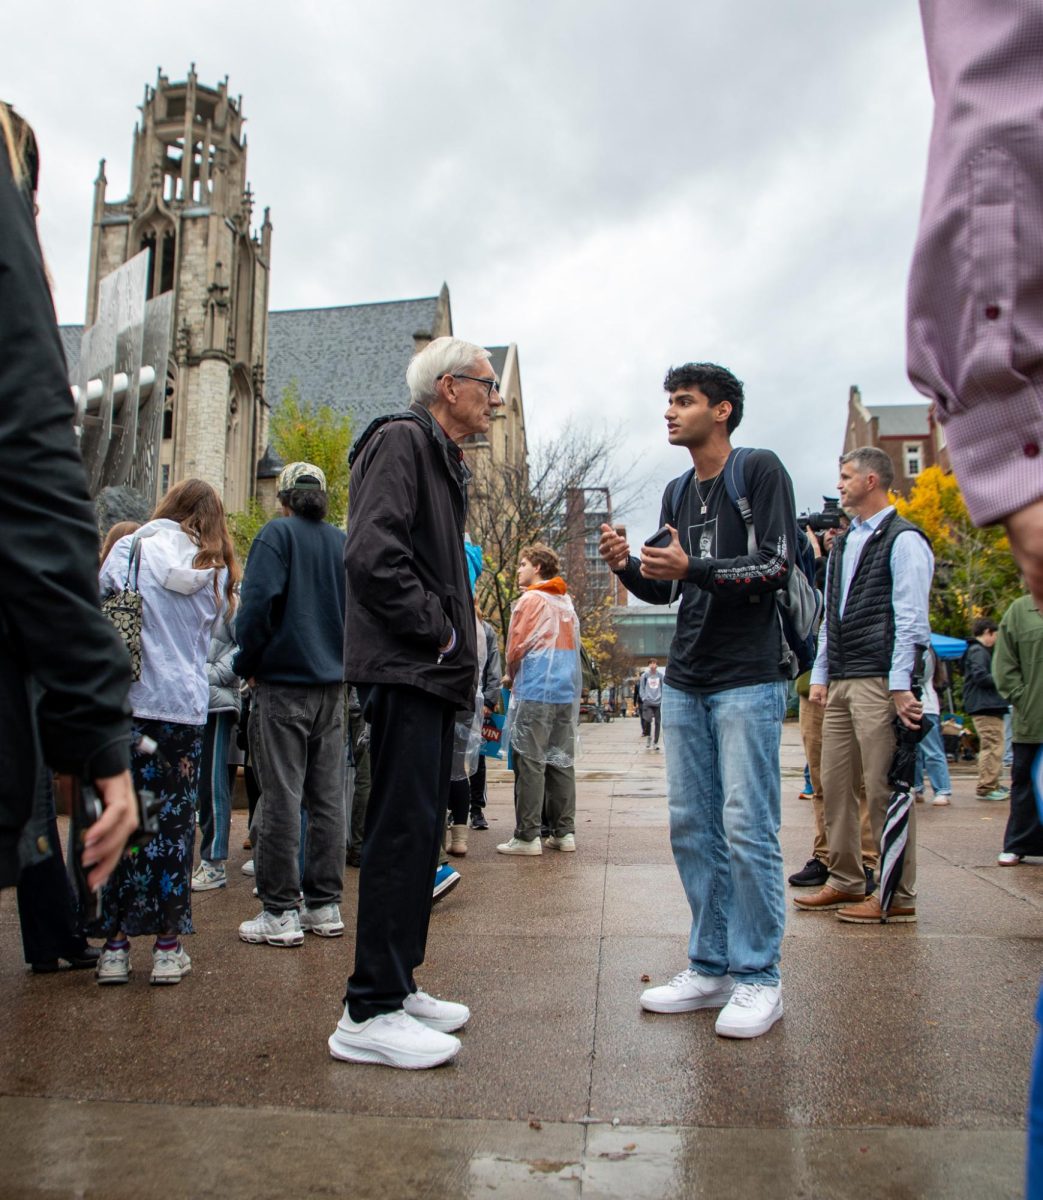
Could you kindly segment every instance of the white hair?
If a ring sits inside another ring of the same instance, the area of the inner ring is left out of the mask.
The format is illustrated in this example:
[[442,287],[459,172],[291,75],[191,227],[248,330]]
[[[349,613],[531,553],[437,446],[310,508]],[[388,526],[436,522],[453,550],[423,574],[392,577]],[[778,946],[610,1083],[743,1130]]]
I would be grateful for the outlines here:
[[468,373],[478,366],[490,361],[489,352],[482,347],[450,336],[444,336],[435,339],[414,356],[407,367],[406,380],[412,401],[429,408],[436,398],[437,379],[444,374]]

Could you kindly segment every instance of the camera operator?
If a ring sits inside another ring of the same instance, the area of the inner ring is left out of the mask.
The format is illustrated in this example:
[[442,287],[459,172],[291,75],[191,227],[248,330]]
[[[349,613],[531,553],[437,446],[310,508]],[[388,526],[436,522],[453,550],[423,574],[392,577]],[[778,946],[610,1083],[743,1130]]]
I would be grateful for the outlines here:
[[[98,608],[96,525],[72,425],[73,405],[34,219],[38,153],[31,127],[0,101],[0,509],[5,514],[0,547],[0,887],[15,885],[25,858],[23,831],[29,824],[43,761],[52,769],[94,782],[106,811],[87,833],[82,858],[91,888],[99,888],[114,867],[137,820],[137,806],[129,772],[129,662],[116,634]],[[51,850],[46,838],[28,845],[33,855],[44,857]]]

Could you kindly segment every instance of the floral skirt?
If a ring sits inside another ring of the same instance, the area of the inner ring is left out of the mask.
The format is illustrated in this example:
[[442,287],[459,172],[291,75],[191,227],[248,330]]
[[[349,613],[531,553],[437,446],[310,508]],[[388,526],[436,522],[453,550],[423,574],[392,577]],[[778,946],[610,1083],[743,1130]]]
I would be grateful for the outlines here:
[[[205,726],[194,726],[136,718],[133,723],[131,767],[135,789],[152,793],[163,802],[158,815],[159,834],[150,841],[121,859],[102,893],[102,916],[88,931],[92,937],[112,937],[119,929],[131,936],[175,932],[179,934],[192,933],[190,877],[193,859],[197,789]],[[142,754],[137,747],[143,734],[158,744],[154,755]]]

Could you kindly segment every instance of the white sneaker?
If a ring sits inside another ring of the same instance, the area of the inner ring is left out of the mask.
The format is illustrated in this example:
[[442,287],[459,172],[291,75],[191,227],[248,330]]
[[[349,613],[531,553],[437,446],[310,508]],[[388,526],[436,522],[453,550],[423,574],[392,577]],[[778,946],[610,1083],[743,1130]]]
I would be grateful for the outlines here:
[[951,802],[951,793],[945,792],[935,793],[930,803],[934,806],[948,806]]
[[202,860],[191,878],[191,891],[196,892],[226,887],[226,869],[224,863],[212,863],[206,860]]
[[411,1017],[432,1029],[448,1034],[464,1026],[470,1017],[470,1011],[465,1005],[437,999],[419,990],[406,997],[403,1003],[403,1010]]
[[718,1036],[734,1038],[754,1038],[766,1033],[783,1014],[783,1006],[781,994],[781,985],[739,983],[735,987],[730,1000],[718,1017],[715,1028]]
[[255,870],[254,859],[249,859],[241,866],[241,871],[244,875],[251,876],[255,875]]
[[731,977],[727,975],[718,977],[702,975],[690,967],[672,978],[667,984],[646,989],[640,997],[640,1005],[645,1011],[661,1013],[677,1013],[709,1008],[719,1008],[727,1003],[735,985]]
[[563,852],[575,852],[576,848],[575,838],[574,834],[567,834],[560,837],[554,836],[549,836],[545,841],[546,847]]
[[1012,866],[1019,865],[1022,860],[1022,856],[1016,853],[1006,852],[1001,852],[998,856],[997,861],[999,866]]
[[538,837],[529,842],[513,837],[508,842],[497,845],[496,849],[498,853],[509,855],[530,856],[537,856],[542,854],[542,845]]
[[129,982],[129,975],[132,969],[129,960],[129,950],[116,950],[104,948],[95,966],[96,981],[100,984],[121,984]]
[[180,944],[173,950],[165,950],[153,949],[153,966],[150,978],[150,983],[155,985],[166,984],[178,984],[184,976],[191,972],[191,959]]
[[256,918],[242,922],[238,928],[239,937],[244,941],[255,944],[264,943],[279,947],[291,947],[300,946],[304,941],[304,934],[298,912],[292,909],[278,915],[263,909]]
[[437,1066],[453,1058],[459,1051],[461,1044],[457,1038],[427,1026],[401,1009],[357,1023],[353,1022],[346,1009],[328,1043],[332,1057],[344,1061],[381,1064],[404,1069],[424,1069]]
[[301,928],[322,937],[337,937],[343,935],[345,927],[337,905],[332,903],[312,909],[304,906],[299,918]]

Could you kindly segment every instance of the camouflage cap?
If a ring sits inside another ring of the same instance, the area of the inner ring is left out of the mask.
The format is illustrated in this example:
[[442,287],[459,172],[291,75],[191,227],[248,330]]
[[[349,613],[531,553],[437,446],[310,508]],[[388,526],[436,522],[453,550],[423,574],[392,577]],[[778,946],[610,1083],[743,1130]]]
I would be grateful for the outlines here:
[[293,462],[284,467],[278,478],[277,485],[277,492],[281,494],[296,489],[326,491],[326,479],[322,470],[315,465],[305,462]]

